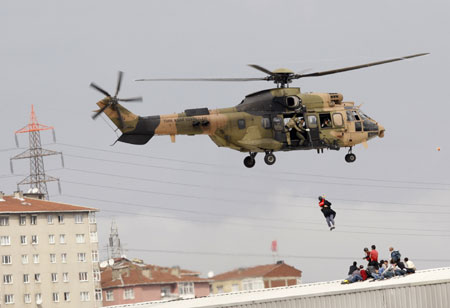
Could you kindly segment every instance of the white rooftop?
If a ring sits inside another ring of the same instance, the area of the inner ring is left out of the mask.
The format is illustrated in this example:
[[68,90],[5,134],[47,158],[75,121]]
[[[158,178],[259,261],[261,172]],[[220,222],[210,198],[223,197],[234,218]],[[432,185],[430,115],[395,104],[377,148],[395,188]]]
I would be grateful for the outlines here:
[[283,300],[291,298],[307,297],[325,295],[343,294],[364,291],[410,286],[443,283],[450,283],[450,267],[445,268],[441,268],[417,271],[416,273],[405,276],[398,276],[387,280],[358,282],[351,284],[341,284],[342,280],[326,282],[303,284],[292,286],[231,293],[219,294],[201,298],[170,301],[158,301],[132,304],[112,306],[112,307],[167,308],[190,307],[194,308],[201,307],[219,307],[233,305],[242,305],[246,303],[263,302],[277,300]]

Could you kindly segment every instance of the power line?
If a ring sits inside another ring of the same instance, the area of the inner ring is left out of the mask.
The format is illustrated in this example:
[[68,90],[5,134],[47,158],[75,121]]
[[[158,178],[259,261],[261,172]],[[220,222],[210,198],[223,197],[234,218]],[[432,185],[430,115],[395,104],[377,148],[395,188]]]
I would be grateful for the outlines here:
[[[85,183],[70,181],[63,181],[67,183],[86,186],[93,187],[98,187],[108,189],[128,191],[158,195],[177,197],[185,198],[202,200],[206,200],[216,202],[218,201],[223,202],[230,203],[234,205],[238,203],[253,204],[259,204],[263,203],[266,204],[273,205],[273,202],[264,201],[260,200],[258,201],[246,200],[230,199],[215,197],[209,197],[174,193],[170,193],[148,190],[133,189],[129,188],[96,184],[89,183]],[[431,212],[421,211],[406,211],[388,210],[366,209],[344,208],[340,207],[339,209],[345,211],[381,212],[384,213],[401,213],[405,215],[408,214],[417,214],[450,215],[450,212],[439,212],[435,211]],[[295,204],[297,205],[283,203],[283,204],[278,203],[276,204],[287,207],[306,208],[311,208],[311,205],[307,205]]]
[[[402,183],[410,184],[441,185],[450,186],[450,183],[433,182],[415,181],[410,181],[387,179],[379,179],[359,177],[350,177],[327,175],[311,173],[303,173],[287,171],[278,171],[274,173],[285,174],[305,176],[310,176],[327,178],[344,179],[358,181],[362,180],[367,181],[381,182]],[[94,151],[99,151],[114,154],[126,155],[130,156],[148,158],[167,161],[176,162],[199,165],[210,166],[224,168],[224,164],[218,164],[199,162],[184,160],[174,159],[163,157],[132,153],[116,151],[111,151],[103,149],[93,147],[77,145],[73,145],[64,143],[56,143],[60,145],[76,148],[86,149]],[[226,168],[235,167],[233,166],[226,166]]]
[[[446,191],[450,191],[450,188],[441,188],[419,187],[415,187],[380,185],[366,184],[352,183],[330,182],[321,181],[303,180],[296,179],[276,178],[272,178],[272,180],[280,181],[295,182],[313,184],[318,184],[323,185],[323,184],[343,186],[349,187],[368,187],[373,188],[394,189],[421,190]],[[168,170],[172,170],[205,174],[209,174],[213,172],[190,169],[160,166],[130,162],[125,162],[117,160],[112,160],[101,158],[97,158],[78,155],[65,154],[65,156],[76,158],[119,164],[131,165],[141,167],[146,167],[162,169]],[[236,174],[221,173],[221,175],[228,176],[236,176]],[[239,177],[249,177],[253,179],[256,177],[252,176],[239,175]]]
[[[210,223],[217,224],[217,221],[205,220],[197,219],[193,218],[179,217],[158,215],[143,213],[132,213],[125,211],[103,209],[102,212],[119,213],[117,214],[132,216],[137,216],[142,217],[142,216],[161,219],[177,220],[193,222]],[[284,230],[299,230],[303,231],[324,232],[328,233],[328,230],[318,229],[303,228],[293,227],[284,227],[268,225],[257,225],[245,223],[238,223],[228,221],[219,223],[223,224],[251,228],[275,229]],[[442,237],[446,238],[450,237],[450,235],[436,234],[414,234],[400,233],[396,232],[395,235],[398,236],[405,236],[428,237]],[[392,233],[386,233],[363,231],[358,231],[357,230],[358,234],[381,235],[392,235]],[[354,234],[354,232],[350,231],[338,231],[342,233]]]
[[[143,252],[154,253],[166,253],[175,254],[194,255],[213,256],[236,257],[262,257],[273,258],[272,254],[246,253],[220,252],[200,251],[169,250],[156,249],[129,248],[129,251]],[[356,256],[320,256],[304,255],[300,255],[282,254],[279,258],[287,258],[310,259],[335,260],[354,260]],[[420,258],[418,259],[414,259],[414,261],[423,262],[449,262],[450,259],[426,259]]]
[[[64,196],[71,198],[87,200],[91,201],[102,202],[110,204],[124,205],[131,206],[154,209],[165,211],[169,211],[183,213],[187,213],[201,215],[205,215],[219,217],[225,217],[263,221],[269,221],[281,223],[285,222],[299,224],[299,223],[304,224],[318,225],[323,226],[323,223],[315,223],[306,221],[281,218],[272,218],[260,217],[236,215],[223,214],[200,211],[180,209],[169,208],[161,206],[138,204],[139,203],[123,202],[94,198],[70,195],[64,194]],[[382,229],[395,230],[417,231],[438,232],[450,232],[450,230],[440,229],[426,229],[406,228],[402,228],[382,227]],[[364,226],[352,225],[339,225],[343,227],[357,228],[380,229],[380,227],[373,227],[365,225]]]
[[[203,188],[207,188],[215,190],[221,189],[222,190],[240,191],[241,192],[260,195],[264,191],[258,190],[251,190],[238,188],[234,188],[221,186],[220,188],[213,186],[179,182],[171,181],[167,181],[159,179],[154,179],[131,176],[127,176],[122,174],[117,174],[101,172],[90,170],[85,170],[73,168],[65,168],[64,170],[72,171],[90,174],[94,174],[111,177],[117,177],[135,180],[140,181],[145,181],[149,182],[162,183],[172,185],[177,185],[186,187]],[[348,202],[369,203],[373,203],[386,205],[390,206],[394,204],[400,205],[415,206],[442,207],[448,206],[450,205],[423,204],[414,204],[395,202],[372,201],[368,200],[345,199],[333,198],[336,200]],[[310,199],[315,199],[315,197],[306,197],[298,195],[292,194],[286,194],[287,196],[295,198]]]

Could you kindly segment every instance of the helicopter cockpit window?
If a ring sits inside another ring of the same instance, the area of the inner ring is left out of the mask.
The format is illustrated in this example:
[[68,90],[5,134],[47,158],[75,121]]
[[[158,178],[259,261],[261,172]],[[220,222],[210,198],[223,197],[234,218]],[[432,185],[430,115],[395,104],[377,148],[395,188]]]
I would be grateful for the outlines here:
[[347,117],[347,121],[354,121],[355,119],[351,111],[349,110],[346,111]]
[[353,109],[352,114],[357,121],[360,121],[360,117],[358,113],[357,113],[355,109],[354,111]]
[[343,126],[344,122],[343,124],[343,119],[342,114],[338,113],[334,113],[333,116],[333,121],[335,126]]
[[317,117],[314,115],[309,115],[308,118],[308,123],[309,128],[317,128]]
[[246,126],[245,119],[239,119],[238,122],[238,128],[241,129],[245,129]]
[[271,123],[270,118],[266,117],[263,117],[262,120],[262,127],[266,129],[270,129],[271,127]]

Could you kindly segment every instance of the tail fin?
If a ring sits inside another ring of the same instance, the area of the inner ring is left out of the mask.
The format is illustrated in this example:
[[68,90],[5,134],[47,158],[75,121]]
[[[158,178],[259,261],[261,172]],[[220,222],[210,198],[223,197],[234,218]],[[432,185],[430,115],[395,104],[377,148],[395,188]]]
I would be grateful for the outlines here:
[[118,103],[116,103],[113,105],[110,104],[110,99],[108,97],[96,103],[99,106],[100,110],[104,109],[103,111],[114,124],[124,133],[129,133],[133,132],[136,128],[139,118],[139,116],[131,112],[127,109]]

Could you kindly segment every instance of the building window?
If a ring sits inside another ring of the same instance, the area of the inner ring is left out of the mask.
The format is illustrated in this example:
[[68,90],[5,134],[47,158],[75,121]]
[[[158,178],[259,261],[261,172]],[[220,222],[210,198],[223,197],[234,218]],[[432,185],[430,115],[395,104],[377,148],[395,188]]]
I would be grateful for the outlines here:
[[2,264],[12,264],[12,260],[10,255],[3,255],[2,258]]
[[48,224],[53,224],[53,215],[48,215],[47,218]]
[[64,215],[60,214],[59,216],[58,214],[58,223],[63,224],[64,222]]
[[85,243],[85,235],[83,234],[76,234],[76,243]]
[[28,264],[28,255],[21,255],[22,263],[23,264]]
[[87,291],[83,291],[85,292],[80,292],[80,299],[83,303],[83,301],[88,301],[90,300],[89,296],[89,292]]
[[25,283],[29,283],[29,274],[24,274],[23,277],[23,282]]
[[0,216],[0,226],[8,226],[9,224],[9,217],[7,216]]
[[37,215],[32,215],[30,219],[31,226],[32,225],[36,225],[37,223]]
[[113,290],[107,290],[106,293],[106,301],[114,301],[114,295]]
[[219,294],[224,293],[224,290],[222,285],[218,286],[217,287],[217,293]]
[[258,279],[254,278],[256,279],[244,279],[242,282],[242,287],[244,291],[251,290],[264,289],[264,283],[262,279]]
[[14,295],[12,294],[5,294],[4,299],[4,303],[7,304],[13,304],[14,302]]
[[124,289],[123,297],[125,300],[128,299],[134,299],[134,290],[131,288],[128,288]]
[[10,240],[10,236],[0,236],[0,245],[2,246],[6,246],[11,244]]
[[56,263],[56,254],[50,254],[50,262],[52,263]]
[[96,223],[96,217],[95,212],[89,212],[88,216],[89,218],[89,223]]
[[64,292],[64,301],[70,301],[70,292]]
[[83,223],[83,214],[75,214],[75,223],[76,223],[78,224]]
[[232,284],[232,292],[239,292],[240,291],[239,288],[239,284]]
[[24,303],[31,303],[31,295],[29,294],[24,294]]
[[97,232],[90,232],[90,241],[91,243],[95,243],[98,242],[98,236]]
[[59,302],[59,293],[55,292],[53,293],[52,294],[53,302]]
[[26,216],[20,216],[19,219],[19,224],[23,226],[24,225],[26,225]]
[[39,254],[33,254],[33,263],[37,263],[35,264],[39,263]]
[[100,289],[95,289],[95,300],[98,301],[102,301],[102,290]]
[[79,280],[83,282],[86,281],[88,281],[88,273],[86,272],[79,272]]
[[22,245],[26,245],[27,243],[27,237],[26,235],[22,235],[21,234],[20,239]]
[[31,242],[33,245],[37,245],[38,243],[38,236],[36,235],[32,235],[32,239]]
[[78,252],[77,257],[78,262],[86,262],[86,253],[79,253]]
[[93,280],[96,281],[100,281],[101,279],[101,275],[100,270],[96,269],[94,269],[93,274]]
[[184,283],[180,283],[178,284],[179,292],[180,295],[193,295],[194,293],[194,283],[192,282],[186,282]]
[[51,281],[53,282],[57,282],[58,281],[57,278],[57,273],[51,273]]
[[69,280],[68,272],[64,272],[63,275],[63,280],[64,282],[68,282]]
[[41,281],[41,277],[39,273],[35,273],[37,274],[34,274],[34,279],[36,283],[40,283]]
[[49,237],[49,244],[55,244],[55,235],[54,234],[50,234]]
[[61,261],[62,263],[66,263],[67,261],[67,254],[66,253],[62,253],[61,256]]
[[92,251],[92,262],[98,262],[99,260],[99,255],[97,250],[93,250],[95,251]]
[[3,275],[3,283],[6,284],[12,284],[13,282],[13,278],[11,274],[5,274],[7,275]]
[[60,234],[59,236],[60,244],[65,244],[66,242],[65,238],[65,234]]
[[38,302],[42,302],[42,297],[41,293],[36,293],[35,296],[35,301]]

